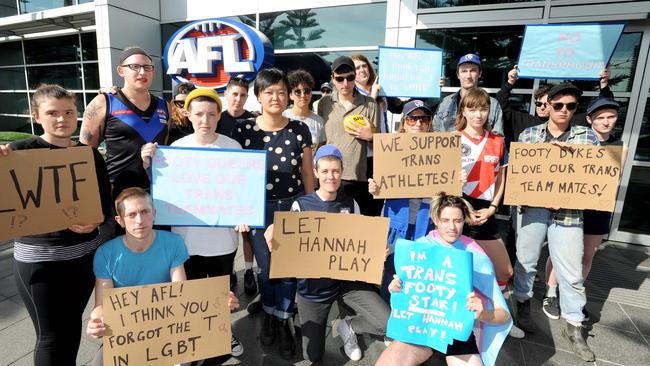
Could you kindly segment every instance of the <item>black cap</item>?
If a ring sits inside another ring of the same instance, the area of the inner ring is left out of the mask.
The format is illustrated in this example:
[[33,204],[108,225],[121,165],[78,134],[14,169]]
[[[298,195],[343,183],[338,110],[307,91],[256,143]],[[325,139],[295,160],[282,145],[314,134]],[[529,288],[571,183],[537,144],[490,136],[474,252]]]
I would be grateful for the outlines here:
[[345,56],[341,56],[337,58],[332,62],[332,66],[331,69],[333,73],[343,66],[347,66],[352,70],[350,71],[355,71],[355,65],[353,61],[350,57]]
[[559,94],[572,94],[576,96],[576,98],[580,97],[583,93],[579,88],[574,85],[570,83],[562,83],[551,87],[548,93],[548,101],[552,101],[553,97]]
[[189,82],[183,82],[176,85],[173,90],[173,95],[174,97],[179,94],[188,94],[192,91],[196,89],[195,85]]
[[587,109],[587,115],[591,115],[598,110],[607,108],[610,109],[614,109],[618,111],[620,107],[618,103],[614,99],[603,97],[599,97],[590,103]]
[[120,60],[120,64],[121,64],[129,57],[136,54],[140,54],[145,56],[151,60],[152,60],[151,56],[145,51],[142,48],[135,46],[131,47],[128,47],[124,49],[121,55]]

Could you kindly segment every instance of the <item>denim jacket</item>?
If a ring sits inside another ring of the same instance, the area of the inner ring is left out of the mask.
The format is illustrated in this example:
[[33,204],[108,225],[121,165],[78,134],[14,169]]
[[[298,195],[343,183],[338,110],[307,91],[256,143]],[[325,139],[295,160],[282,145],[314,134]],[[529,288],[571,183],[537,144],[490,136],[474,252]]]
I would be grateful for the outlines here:
[[[444,98],[438,106],[434,116],[432,126],[434,131],[439,132],[447,132],[456,130],[455,125],[456,118],[460,101],[460,92],[456,92]],[[490,96],[490,102],[489,123],[492,132],[503,136],[503,125],[502,110],[498,101],[494,98]]]

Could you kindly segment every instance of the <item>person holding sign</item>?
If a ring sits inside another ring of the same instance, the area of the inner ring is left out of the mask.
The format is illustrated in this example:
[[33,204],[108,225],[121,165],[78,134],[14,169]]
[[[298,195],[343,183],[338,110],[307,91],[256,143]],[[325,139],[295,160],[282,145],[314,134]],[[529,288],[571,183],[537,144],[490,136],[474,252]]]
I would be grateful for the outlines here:
[[345,192],[356,200],[360,204],[361,213],[367,215],[372,212],[372,197],[367,191],[367,159],[368,147],[372,145],[373,131],[379,123],[380,115],[376,101],[372,98],[361,94],[355,87],[356,74],[354,61],[350,57],[342,56],[334,60],[332,64],[332,78],[336,91],[330,95],[325,96],[320,99],[318,107],[318,113],[325,122],[325,127],[327,143],[335,145],[342,151],[344,168],[342,179],[342,186]]
[[[136,186],[122,191],[115,201],[115,209],[118,214],[115,219],[125,230],[125,234],[107,242],[99,248],[95,254],[93,266],[96,278],[95,285],[95,304],[86,330],[87,334],[95,338],[101,338],[107,329],[103,321],[103,297],[105,289],[187,280],[183,263],[189,258],[185,244],[178,234],[153,229],[153,222],[155,211],[151,197],[147,192]],[[94,358],[93,365],[98,366],[103,364],[103,351],[100,347]],[[228,300],[230,310],[238,308],[238,300],[231,291]]]
[[[394,244],[397,239],[403,239],[414,240],[423,236],[433,229],[433,223],[429,218],[430,198],[417,198],[415,199],[386,199],[383,210],[383,214],[390,219],[390,224],[388,240],[388,255],[384,264],[384,272],[380,289],[380,293],[385,302],[390,303],[390,294],[387,288],[395,273],[394,262]],[[402,120],[399,129],[399,133],[418,133],[429,132],[431,128],[432,110],[427,104],[420,100],[412,100],[404,105]],[[368,190],[372,195],[376,195],[379,189],[376,182],[370,177],[368,186]]]
[[[357,315],[340,320],[336,328],[342,339],[345,353],[352,361],[361,360],[362,353],[357,343],[356,334],[363,333],[375,334],[381,336],[385,335],[389,312],[388,306],[383,302],[371,285],[357,281],[346,281],[324,278],[298,279],[298,307],[302,333],[303,357],[313,363],[321,361],[324,355],[328,315],[334,301],[341,301],[351,308]],[[319,183],[319,188],[314,192],[298,198],[293,202],[291,210],[296,212],[313,211],[350,214],[359,214],[358,204],[350,197],[340,191],[343,155],[334,145],[324,145],[317,150],[314,160],[314,171]],[[269,227],[265,235],[269,249],[272,249],[273,227]]]
[[[239,231],[245,232],[249,231],[247,225],[238,225],[235,229],[222,227],[172,226],[172,232],[179,234],[183,239],[187,247],[190,257],[185,263],[185,270],[189,280],[209,277],[230,276],[233,271],[235,257],[239,241]],[[172,143],[171,146],[231,149],[241,150],[241,145],[232,139],[216,132],[221,113],[221,102],[219,96],[213,89],[199,88],[190,92],[185,99],[185,107],[194,132]],[[151,160],[155,156],[156,144],[150,143],[143,146],[141,153],[144,168],[148,170]],[[232,355],[236,357],[243,355],[243,345],[233,336],[231,341]]]
[[[304,123],[286,118],[282,114],[287,107],[289,92],[289,83],[285,74],[277,68],[262,70],[257,76],[254,83],[254,92],[262,107],[262,115],[256,118],[240,122],[233,133],[233,138],[246,149],[267,150],[267,170],[266,225],[272,224],[274,211],[288,211],[295,198],[300,195],[311,193],[314,188],[315,179],[313,175],[311,140],[309,129]],[[270,253],[264,238],[264,229],[252,230],[252,242],[254,254],[260,270],[258,280],[265,317],[261,329],[260,340],[263,345],[270,345],[274,343],[278,331],[282,356],[288,359],[295,353],[295,343],[289,320],[292,316],[295,303],[296,285],[295,279],[269,279],[270,261]]]
[[[17,290],[32,320],[36,333],[36,345],[34,351],[34,365],[75,365],[80,341],[80,331],[82,324],[82,315],[93,289],[92,261],[96,249],[102,242],[98,229],[99,223],[90,223],[85,225],[77,224],[56,232],[14,238],[14,274]],[[42,136],[13,142],[8,145],[0,145],[0,159],[15,150],[42,149],[60,149],[84,145],[70,139],[77,127],[77,110],[75,94],[59,86],[45,84],[38,87],[31,100],[34,120],[43,127]],[[93,148],[94,162],[102,207],[105,217],[110,216],[111,197],[107,171],[102,155]],[[59,173],[54,173],[57,178]]]
[[[626,155],[626,150],[622,140],[616,138],[611,132],[615,126],[618,115],[619,105],[615,100],[605,97],[599,97],[590,103],[587,109],[587,115],[586,119],[597,136],[601,146],[613,145],[618,146],[623,146],[623,153],[621,159],[623,165]],[[582,272],[585,280],[590,272],[594,256],[605,235],[609,233],[611,217],[611,212],[590,210],[583,210],[584,226],[584,251]],[[552,261],[548,257],[545,271],[548,275],[547,290],[542,309],[547,316],[552,319],[559,319],[560,309],[556,291],[558,283]],[[589,318],[588,312],[583,308],[585,320]]]
[[[530,318],[530,300],[533,295],[533,284],[540,252],[547,236],[550,256],[556,270],[561,298],[560,299],[561,316],[568,321],[562,335],[568,339],[574,351],[579,357],[588,362],[595,360],[594,354],[587,344],[582,325],[584,318],[582,311],[586,302],[582,266],[584,250],[583,223],[583,215],[581,210],[565,209],[558,207],[522,207],[522,219],[519,227],[516,245],[517,249],[517,261],[515,267],[515,296],[518,302],[517,323],[520,328],[528,332],[534,331]],[[551,88],[548,97],[551,108],[548,122],[525,129],[519,137],[519,141],[533,144],[537,143],[552,142],[561,148],[570,149],[570,144],[581,144],[598,145],[598,139],[592,129],[572,124],[571,120],[576,109],[578,98],[583,92],[570,83],[562,83]]]
[[[473,255],[473,292],[467,294],[467,309],[475,312],[475,328],[483,332],[475,336],[473,332],[466,341],[454,340],[445,353],[447,364],[452,365],[493,365],[512,322],[507,306],[498,286],[491,261],[477,243],[470,238],[462,235],[464,225],[473,222],[474,216],[471,206],[467,201],[459,197],[447,195],[442,192],[432,198],[430,214],[437,229],[417,241],[438,245],[450,246],[456,249],[470,251]],[[401,365],[419,365],[427,361],[436,352],[431,348],[395,340],[381,355],[376,364],[380,366]],[[396,274],[389,287],[390,292],[402,292],[402,281]]]
[[[460,82],[460,90],[444,98],[438,106],[433,119],[433,130],[441,132],[455,131],[455,122],[460,101],[466,94],[470,90],[477,87],[481,74],[481,62],[479,56],[471,53],[461,57],[458,62],[457,75]],[[496,134],[503,135],[503,128],[502,111],[500,105],[494,98],[489,98],[491,99],[488,119],[491,131]]]

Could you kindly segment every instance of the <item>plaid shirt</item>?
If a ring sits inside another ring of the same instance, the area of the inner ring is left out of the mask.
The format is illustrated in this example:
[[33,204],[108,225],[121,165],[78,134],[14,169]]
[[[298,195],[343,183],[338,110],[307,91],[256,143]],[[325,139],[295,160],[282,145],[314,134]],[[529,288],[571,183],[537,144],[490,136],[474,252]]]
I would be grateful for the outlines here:
[[[597,137],[591,128],[572,124],[570,127],[569,136],[566,142],[572,144],[577,144],[600,145]],[[546,142],[547,134],[547,127],[548,121],[546,123],[527,128],[519,135],[519,141],[526,143],[542,143]],[[561,209],[554,214],[553,218],[554,222],[567,226],[581,225],[583,216],[582,210],[566,209]]]

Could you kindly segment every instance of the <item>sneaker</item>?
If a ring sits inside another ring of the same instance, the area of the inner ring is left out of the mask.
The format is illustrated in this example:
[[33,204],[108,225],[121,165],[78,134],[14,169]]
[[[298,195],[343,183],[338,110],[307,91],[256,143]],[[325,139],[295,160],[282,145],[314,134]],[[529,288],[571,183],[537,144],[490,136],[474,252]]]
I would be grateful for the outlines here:
[[238,279],[236,274],[235,273],[231,273],[230,276],[230,290],[234,292],[237,285],[237,281]]
[[274,344],[275,337],[277,330],[277,319],[274,315],[266,314],[265,313],[263,323],[260,334],[260,342],[264,345],[268,346]]
[[559,301],[557,297],[544,297],[542,309],[544,313],[548,318],[556,320],[560,318],[560,312]]
[[509,335],[510,336],[517,339],[521,339],[525,337],[525,332],[515,325],[513,325],[510,330]]
[[235,357],[239,357],[240,356],[244,353],[244,349],[242,344],[233,336],[231,338],[231,355]]
[[361,349],[359,348],[356,335],[352,329],[348,321],[344,319],[340,320],[336,328],[343,342],[344,350],[349,359],[353,361],[357,361],[361,359],[362,355]]
[[525,332],[532,333],[534,332],[534,328],[530,318],[530,300],[526,300],[525,302],[517,302],[517,324],[518,328],[519,328]]
[[295,340],[292,332],[290,323],[288,319],[278,321],[278,336],[280,348],[281,355],[283,359],[288,360],[292,358],[295,354]]
[[591,362],[595,361],[595,356],[593,352],[589,347],[583,334],[583,326],[575,326],[567,322],[566,328],[563,330],[562,334],[570,343],[573,350],[579,358],[587,362]]
[[587,311],[585,307],[584,309],[583,307],[582,312],[584,316],[583,322],[584,320],[585,322],[590,320],[590,315],[588,311]]
[[256,281],[255,276],[252,269],[247,269],[244,274],[244,292],[248,295],[252,296],[253,295],[257,292],[257,285]]

